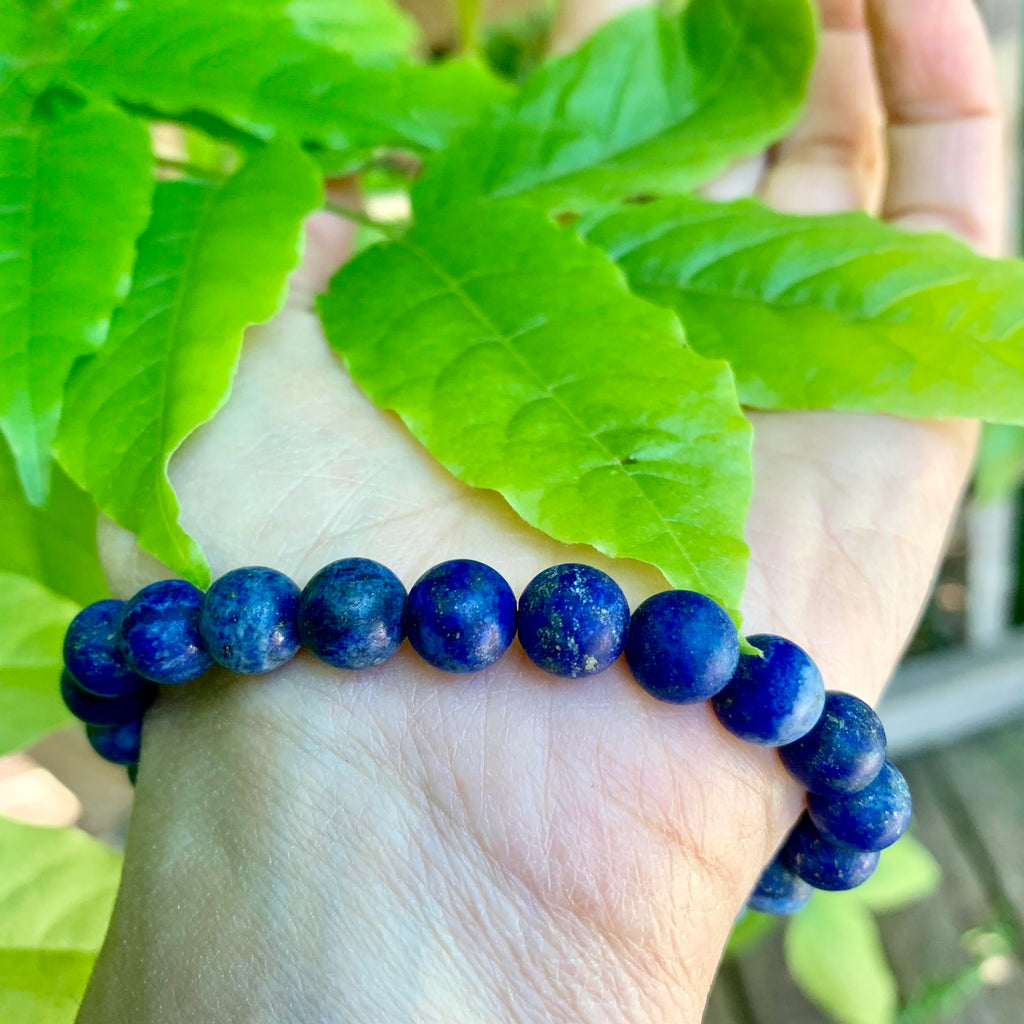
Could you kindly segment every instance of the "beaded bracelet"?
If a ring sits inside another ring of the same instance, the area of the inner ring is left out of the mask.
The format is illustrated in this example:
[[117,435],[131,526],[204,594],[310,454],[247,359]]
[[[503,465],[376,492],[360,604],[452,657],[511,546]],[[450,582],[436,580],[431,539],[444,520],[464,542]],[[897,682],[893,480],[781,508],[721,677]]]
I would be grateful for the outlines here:
[[808,790],[807,809],[750,894],[747,906],[769,914],[792,914],[806,903],[814,889],[841,890],[857,887],[871,875],[882,851],[904,834],[911,816],[911,796],[902,774],[886,757],[886,734],[875,712],[855,695],[825,690],[820,671],[802,648],[780,636],[761,634],[747,638],[762,654],[741,654],[736,627],[721,605],[699,593],[677,590],[654,594],[631,614],[623,591],[607,574],[584,564],[559,564],[537,574],[517,601],[506,579],[489,566],[473,560],[450,560],[428,570],[408,592],[395,574],[374,560],[348,557],[325,566],[301,589],[283,573],[264,567],[239,567],[215,581],[205,593],[183,579],[147,585],[128,601],[104,600],[85,607],[70,623],[65,638],[61,693],[70,712],[86,724],[89,741],[99,755],[127,768],[133,784],[140,753],[142,720],[160,685],[180,685],[201,676],[215,663],[241,675],[268,673],[290,661],[301,646],[333,667],[355,671],[381,664],[395,653],[405,639],[431,666],[454,674],[478,671],[500,659],[517,635],[527,656],[544,671],[560,677],[583,678],[603,671],[623,654],[637,683],[655,698],[680,705],[710,700],[717,718],[728,731],[747,742],[777,748],[785,768]]

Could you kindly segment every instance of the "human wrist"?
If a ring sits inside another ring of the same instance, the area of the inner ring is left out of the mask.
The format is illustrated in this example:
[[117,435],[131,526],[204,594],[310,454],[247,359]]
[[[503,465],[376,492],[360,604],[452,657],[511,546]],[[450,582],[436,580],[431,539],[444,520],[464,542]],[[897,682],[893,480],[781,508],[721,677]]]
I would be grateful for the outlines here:
[[[572,849],[516,850],[518,830],[495,792],[482,823],[480,794],[460,792],[471,777],[440,786],[452,730],[425,744],[414,719],[434,713],[416,703],[418,665],[406,650],[382,668],[346,678],[305,656],[259,681],[214,673],[199,687],[173,691],[151,711],[118,908],[80,1019],[81,1023],[189,1019],[189,1012],[209,1020],[512,1021],[698,1021],[728,926],[750,878],[727,885],[677,842],[670,860],[686,870],[657,872],[614,886],[595,874],[593,851],[578,860],[583,877],[573,884]],[[505,680],[477,680],[478,685],[521,685],[526,660],[515,655],[498,670]],[[626,837],[643,855],[647,831]],[[466,701],[482,700],[480,689],[467,691]],[[552,858],[549,878],[541,878],[545,858]],[[582,806],[552,812],[586,814]]]

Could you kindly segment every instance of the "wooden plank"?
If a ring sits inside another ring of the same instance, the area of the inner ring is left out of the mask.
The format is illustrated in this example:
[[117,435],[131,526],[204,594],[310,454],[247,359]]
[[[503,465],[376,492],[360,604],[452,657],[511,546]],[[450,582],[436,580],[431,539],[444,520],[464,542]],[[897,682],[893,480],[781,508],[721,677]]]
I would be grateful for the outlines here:
[[[931,781],[936,770],[934,756],[916,759],[903,767],[911,786],[915,804],[914,832],[941,864],[944,872],[943,887],[936,896],[905,910],[879,918],[884,942],[904,999],[911,998],[928,980],[955,975],[972,961],[959,944],[963,934],[975,927],[988,927],[998,922],[998,912],[991,904],[985,886],[968,858],[956,832],[947,816],[942,797]],[[964,1009],[962,1019],[975,1024],[1019,1024],[1024,998],[1024,980],[1018,974],[1008,986],[979,993]]]

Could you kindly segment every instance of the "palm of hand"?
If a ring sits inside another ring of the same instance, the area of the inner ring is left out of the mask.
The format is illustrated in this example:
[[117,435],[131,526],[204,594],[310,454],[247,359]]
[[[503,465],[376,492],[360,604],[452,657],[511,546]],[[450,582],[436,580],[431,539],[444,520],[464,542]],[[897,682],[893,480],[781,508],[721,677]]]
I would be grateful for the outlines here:
[[[321,862],[310,876],[344,874],[344,863],[332,864],[332,830],[358,822],[376,836],[375,809],[399,804],[413,838],[387,871],[471,897],[452,909],[446,928],[468,928],[474,913],[535,921],[540,953],[553,941],[545,930],[571,936],[577,950],[613,960],[643,990],[650,976],[708,984],[734,914],[800,807],[801,794],[769,751],[747,747],[720,729],[708,708],[660,705],[633,684],[621,662],[599,677],[575,683],[544,676],[514,647],[498,665],[473,677],[448,677],[427,667],[406,649],[385,665],[351,679],[312,665],[303,688],[275,677],[223,691],[174,694],[154,715],[136,816],[152,817],[144,778],[189,762],[212,774],[230,764],[246,788],[221,790],[274,828],[248,839],[247,856],[259,858],[313,843]],[[522,523],[497,495],[465,487],[439,467],[394,417],[371,406],[328,350],[311,302],[344,254],[350,230],[328,215],[317,215],[289,306],[274,322],[250,333],[231,401],[175,458],[171,476],[183,507],[182,523],[205,548],[215,574],[245,563],[277,566],[302,582],[324,563],[350,554],[378,558],[409,582],[446,557],[475,557],[503,571],[517,593],[541,567],[577,559],[604,567],[623,585],[632,606],[666,585],[655,570],[558,544]],[[805,646],[820,664],[828,687],[876,697],[919,613],[970,458],[971,426],[809,412],[755,415],[755,497],[747,528],[753,563],[743,610],[748,631],[780,632]],[[781,150],[761,189],[776,204],[812,210],[859,203],[878,183],[857,171],[867,100],[836,89],[826,61],[847,49],[871,58],[866,33],[827,22],[823,61],[805,123]],[[117,587],[129,592],[151,578],[152,567],[115,528],[106,529],[107,566]],[[850,125],[851,139],[825,151],[821,139],[835,117]],[[949,46],[975,46],[982,79],[986,62],[976,33]],[[273,779],[259,767],[268,757],[274,762]],[[956,194],[946,220],[958,223]],[[967,3],[957,16],[971,27]]]

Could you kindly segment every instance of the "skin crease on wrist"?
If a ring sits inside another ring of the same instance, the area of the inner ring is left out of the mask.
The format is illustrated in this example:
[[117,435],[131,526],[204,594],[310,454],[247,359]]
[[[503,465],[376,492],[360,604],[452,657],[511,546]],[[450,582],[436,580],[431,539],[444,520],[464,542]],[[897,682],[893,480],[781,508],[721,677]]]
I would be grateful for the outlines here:
[[[803,796],[771,751],[748,746],[726,734],[706,707],[661,705],[634,685],[622,663],[589,680],[572,682],[545,676],[515,648],[480,675],[454,678],[429,669],[405,648],[379,669],[343,675],[304,656],[266,678],[231,679],[220,673],[163,695],[147,717],[138,787],[115,916],[80,1015],[80,1024],[275,1022],[533,1022],[697,1024],[732,921],[761,870],[799,813]],[[173,458],[170,469],[186,529],[203,545],[216,575],[242,564],[270,564],[304,583],[321,565],[348,554],[377,558],[407,582],[446,557],[472,557],[496,566],[518,592],[541,567],[572,559],[598,564],[622,583],[632,606],[666,585],[656,570],[555,543],[521,522],[496,494],[467,489],[431,460],[395,417],[368,403],[324,342],[311,302],[349,250],[351,226],[319,213],[309,221],[306,256],[285,311],[248,335],[231,400]],[[753,562],[743,608],[747,632],[779,632],[808,648],[829,686],[876,699],[919,615],[973,456],[975,425],[829,413],[755,414],[755,493],[747,530]],[[971,0],[830,0],[822,5],[822,48],[803,121],[765,160],[745,161],[708,190],[719,197],[754,190],[777,208],[806,213],[865,207],[909,228],[949,228],[988,253],[999,249],[1001,132],[990,53]],[[166,572],[109,522],[100,523],[108,578],[122,597]],[[558,16],[553,47],[565,50],[626,4],[577,0]]]

